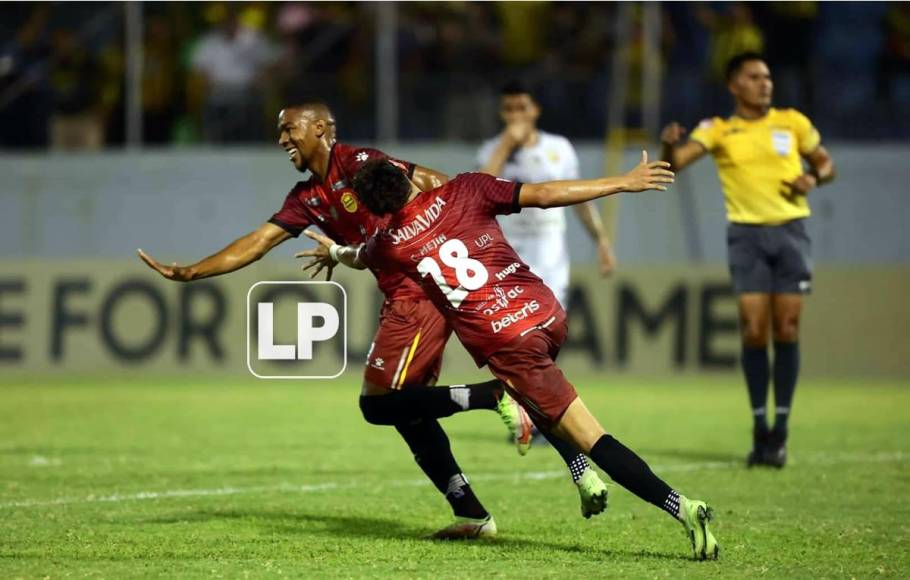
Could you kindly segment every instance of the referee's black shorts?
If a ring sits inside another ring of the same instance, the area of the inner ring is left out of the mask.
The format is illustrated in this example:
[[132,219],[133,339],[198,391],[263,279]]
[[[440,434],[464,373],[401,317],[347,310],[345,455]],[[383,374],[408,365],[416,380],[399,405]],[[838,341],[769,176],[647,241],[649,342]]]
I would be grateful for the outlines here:
[[805,219],[798,219],[778,225],[762,225],[730,223],[727,229],[728,259],[734,291],[738,293],[795,293],[806,294],[810,292],[812,276],[810,255],[811,243],[806,230]]

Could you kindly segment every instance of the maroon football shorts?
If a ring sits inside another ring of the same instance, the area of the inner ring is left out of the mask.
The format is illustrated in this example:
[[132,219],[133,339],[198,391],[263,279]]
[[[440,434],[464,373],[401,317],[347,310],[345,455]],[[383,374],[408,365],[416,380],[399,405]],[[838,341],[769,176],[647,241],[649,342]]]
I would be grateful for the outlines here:
[[412,385],[434,385],[439,376],[445,345],[452,332],[451,328],[429,299],[404,299],[392,301],[386,300],[381,309],[379,326],[367,357],[364,379],[375,386],[395,390]]
[[487,361],[490,369],[496,377],[505,382],[510,393],[526,410],[538,426],[546,428],[554,426],[561,418],[568,407],[578,396],[574,388],[567,380],[554,361],[568,332],[565,316],[560,314],[539,325],[495,353]]

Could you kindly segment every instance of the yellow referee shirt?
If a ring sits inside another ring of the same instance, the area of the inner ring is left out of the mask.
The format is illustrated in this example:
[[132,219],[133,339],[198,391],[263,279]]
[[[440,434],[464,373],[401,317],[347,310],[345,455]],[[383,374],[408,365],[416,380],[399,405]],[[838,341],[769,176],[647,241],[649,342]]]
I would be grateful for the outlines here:
[[737,223],[760,224],[776,224],[809,216],[810,211],[806,196],[799,195],[789,196],[789,189],[782,183],[791,181],[803,173],[801,154],[809,154],[820,145],[820,135],[806,116],[793,109],[772,109],[761,119],[749,120],[734,116],[727,119],[718,117],[702,121],[689,138],[702,144],[715,160],[724,193],[728,220]]

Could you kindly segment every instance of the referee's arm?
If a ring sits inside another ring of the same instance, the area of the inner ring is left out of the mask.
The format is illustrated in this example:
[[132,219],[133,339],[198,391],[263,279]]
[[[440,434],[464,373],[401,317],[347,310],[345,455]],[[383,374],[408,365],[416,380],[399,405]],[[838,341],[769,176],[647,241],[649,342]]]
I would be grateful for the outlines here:
[[687,131],[677,123],[673,122],[666,126],[661,133],[662,152],[661,159],[670,163],[673,171],[678,172],[699,159],[707,153],[705,146],[700,142],[692,140],[679,144]]
[[784,182],[784,184],[790,188],[791,194],[806,195],[813,189],[822,185],[829,183],[835,179],[836,172],[833,160],[829,153],[824,146],[820,145],[811,152],[803,155],[809,166],[807,171],[795,179],[791,182]]
[[816,177],[817,185],[822,185],[833,181],[836,176],[835,166],[832,158],[824,146],[820,145],[813,151],[804,157],[810,166],[809,173]]

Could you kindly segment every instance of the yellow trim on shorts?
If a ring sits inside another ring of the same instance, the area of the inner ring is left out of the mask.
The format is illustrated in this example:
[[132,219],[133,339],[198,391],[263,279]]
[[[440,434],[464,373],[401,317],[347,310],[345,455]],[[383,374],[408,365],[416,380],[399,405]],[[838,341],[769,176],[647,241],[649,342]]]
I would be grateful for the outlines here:
[[396,388],[401,389],[405,382],[408,371],[409,366],[413,358],[417,348],[421,336],[421,332],[419,329],[418,332],[414,338],[404,367],[401,374]]

